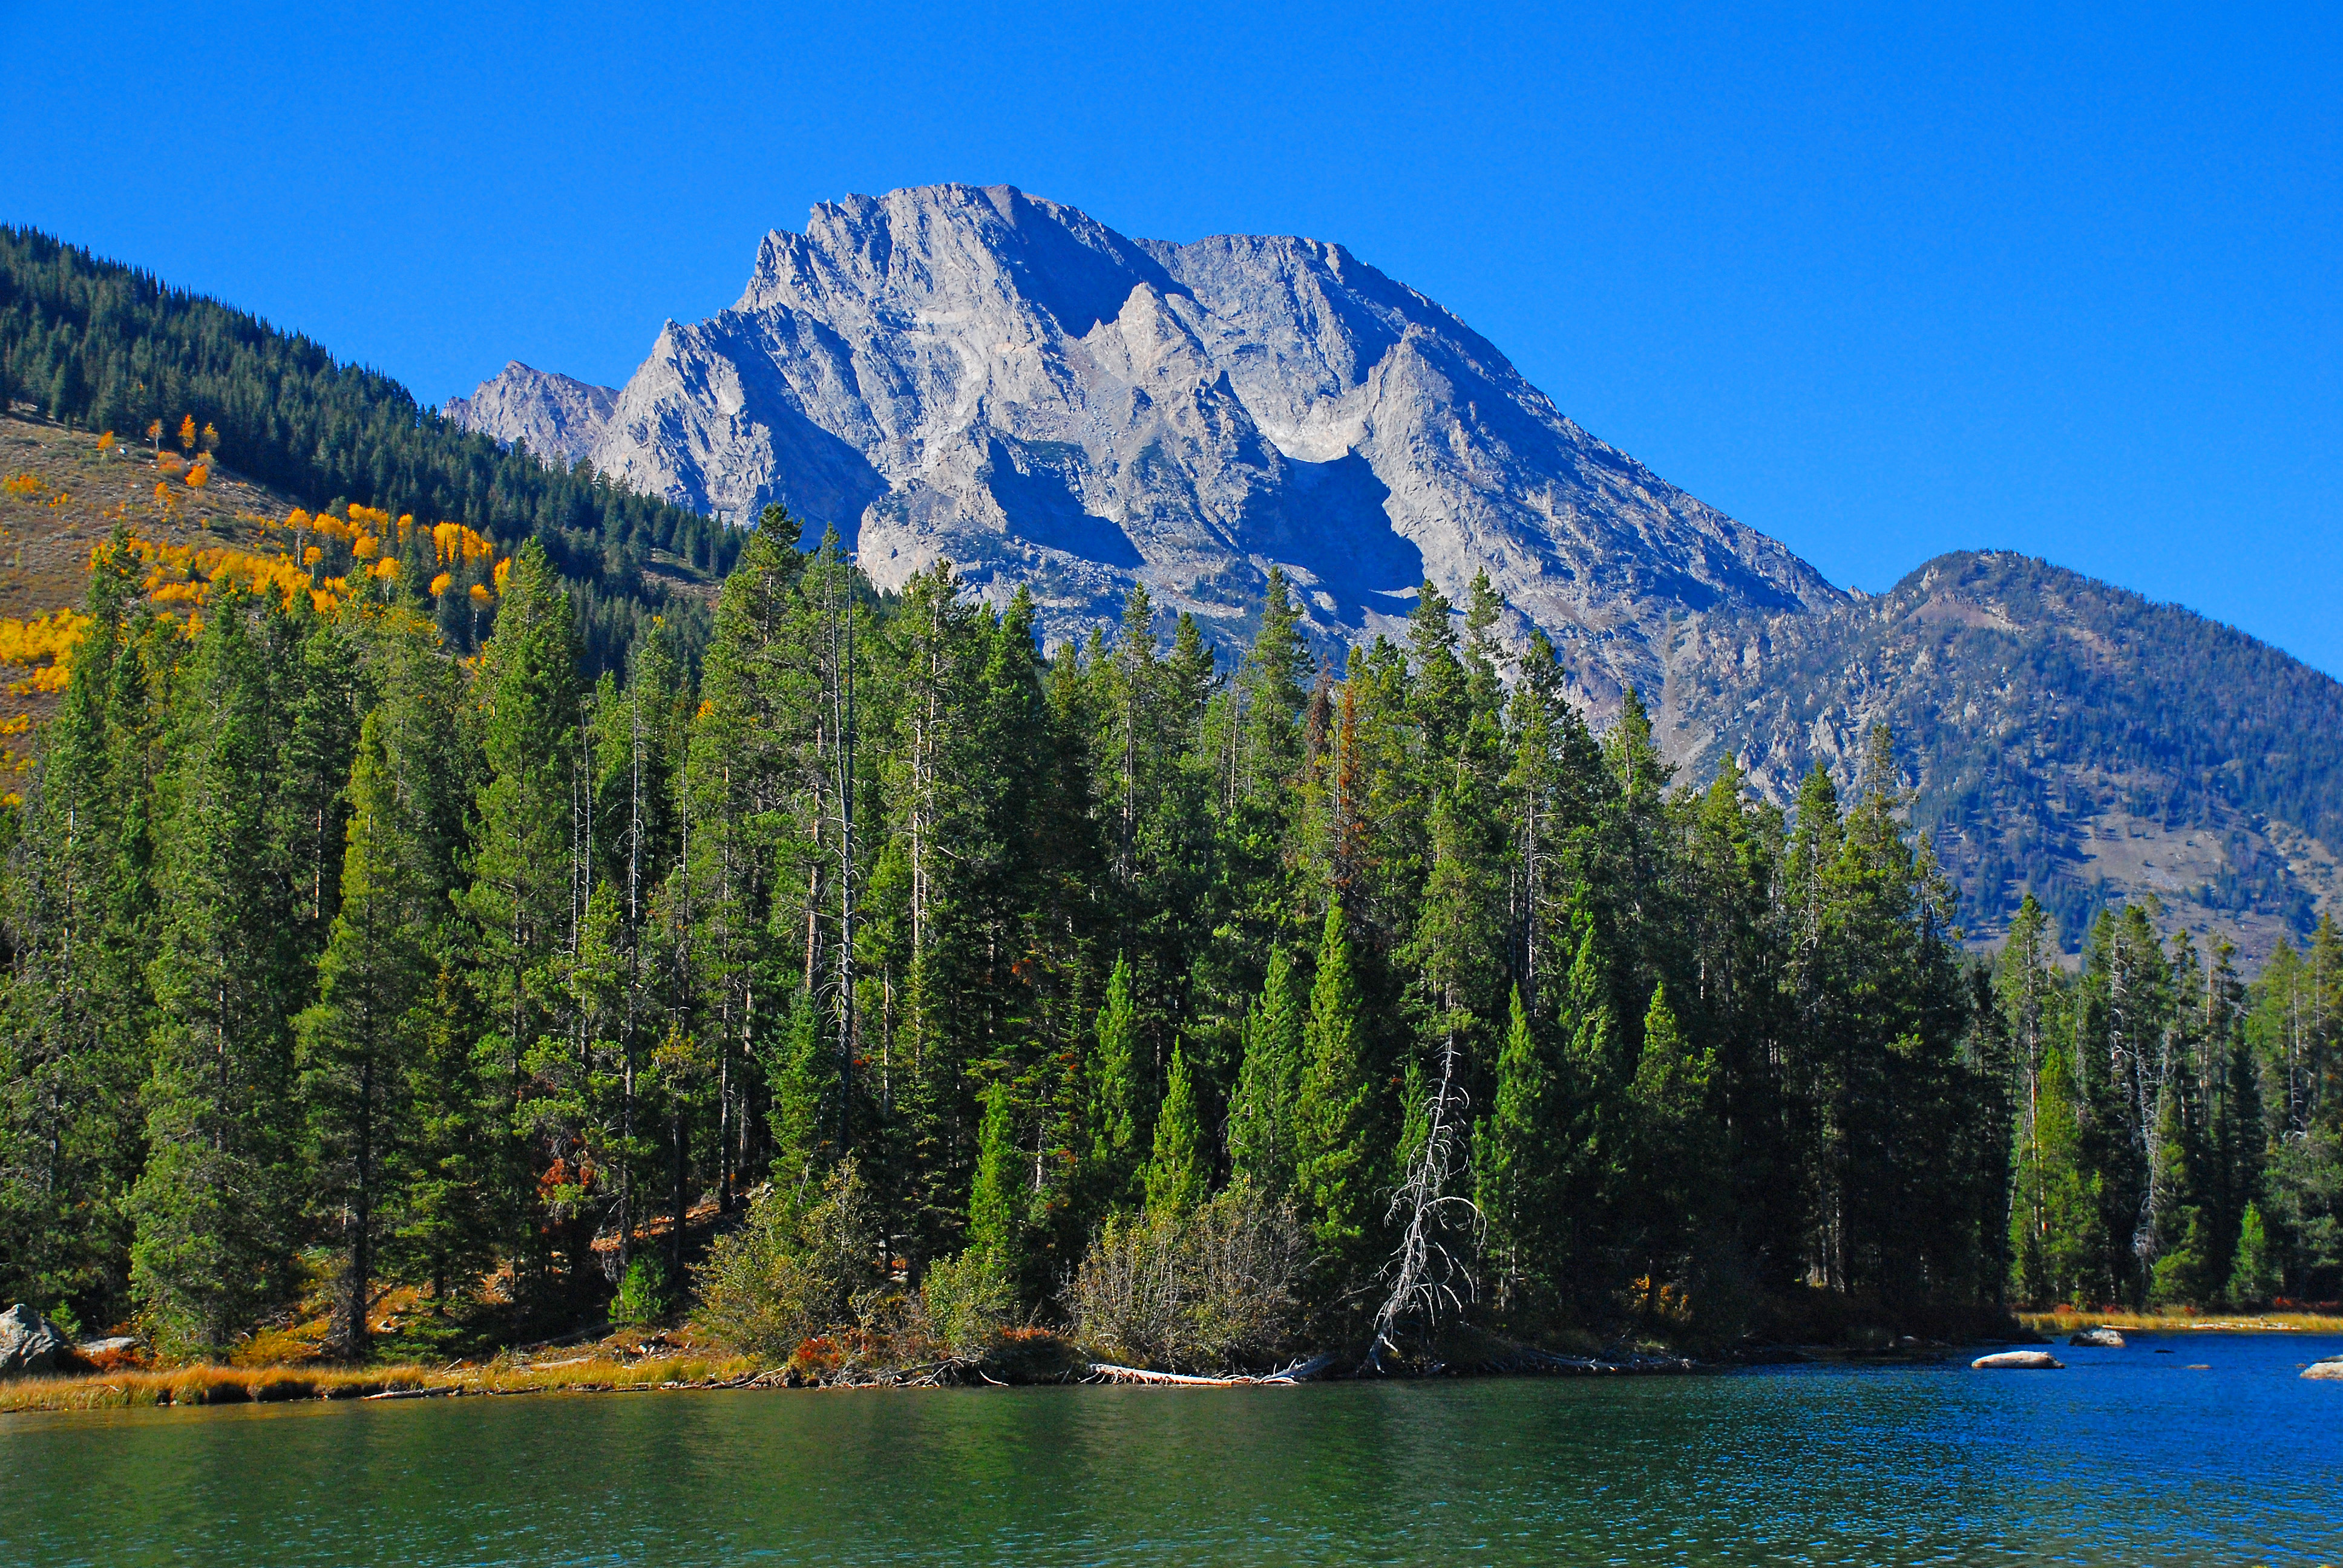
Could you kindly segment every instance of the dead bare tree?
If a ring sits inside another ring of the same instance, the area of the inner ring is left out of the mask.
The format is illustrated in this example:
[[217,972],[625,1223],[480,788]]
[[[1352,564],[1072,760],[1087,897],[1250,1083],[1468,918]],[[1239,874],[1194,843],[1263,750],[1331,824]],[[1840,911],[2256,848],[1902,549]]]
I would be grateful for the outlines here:
[[1453,1031],[1443,1040],[1439,1081],[1426,1101],[1424,1135],[1410,1154],[1405,1172],[1393,1196],[1385,1220],[1401,1222],[1401,1240],[1383,1272],[1391,1287],[1377,1313],[1368,1362],[1380,1371],[1383,1353],[1402,1354],[1394,1336],[1412,1326],[1429,1332],[1443,1312],[1459,1312],[1476,1292],[1471,1271],[1446,1241],[1458,1224],[1480,1225],[1480,1211],[1469,1199],[1450,1190],[1463,1164],[1462,1140],[1467,1098],[1456,1081],[1461,1054]]

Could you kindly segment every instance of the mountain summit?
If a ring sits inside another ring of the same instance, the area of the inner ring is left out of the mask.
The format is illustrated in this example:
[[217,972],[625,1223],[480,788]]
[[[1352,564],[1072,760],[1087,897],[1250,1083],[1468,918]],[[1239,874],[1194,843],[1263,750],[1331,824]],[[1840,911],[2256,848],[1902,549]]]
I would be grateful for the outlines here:
[[[1248,629],[1271,564],[1286,568],[1322,637],[1336,642],[1390,625],[1427,578],[1455,598],[1484,567],[1513,611],[1551,633],[1594,706],[1607,709],[1623,682],[1658,683],[1660,637],[1672,617],[1722,605],[1764,611],[1823,608],[1841,596],[1794,553],[1668,484],[1566,418],[1487,341],[1443,307],[1331,244],[1294,237],[1220,236],[1185,245],[1127,238],[1075,209],[1004,186],[942,185],[816,206],[803,234],[769,233],[739,302],[708,321],[666,326],[587,453],[597,468],[641,490],[742,519],[779,500],[813,532],[835,524],[882,588],[943,557],[989,596],[1030,583],[1053,639],[1114,620],[1133,581],[1226,639]],[[497,434],[529,428],[526,387],[505,386]]]
[[1850,786],[1871,725],[1889,720],[1915,765],[1910,809],[1960,886],[1970,935],[1991,934],[2028,889],[2054,910],[2070,949],[2109,899],[2154,893],[2167,922],[2230,934],[2255,956],[2343,901],[2343,765],[2331,739],[2343,687],[2227,629],[2013,554],[1945,557],[1881,597],[1843,595],[1785,547],[1690,497],[1569,420],[1485,339],[1438,305],[1327,242],[1227,236],[1181,245],[1125,237],[1077,210],[1007,187],[952,185],[818,206],[802,234],[769,233],[738,304],[698,325],[670,324],[605,413],[585,400],[598,390],[513,365],[450,416],[504,442],[555,443],[632,487],[743,521],[779,500],[812,537],[835,525],[882,589],[945,557],[988,598],[1030,585],[1052,642],[1116,621],[1134,581],[1226,647],[1250,636],[1269,568],[1283,567],[1324,647],[1393,629],[1425,579],[1456,600],[1485,568],[1521,634],[1533,623],[1554,638],[1581,703],[1600,719],[1632,682],[1653,702],[1663,744],[1698,779],[1733,755],[1754,788],[1785,805],[1814,765]]
[[468,430],[491,437],[504,447],[525,446],[542,459],[571,465],[588,456],[606,427],[619,393],[614,388],[590,385],[564,375],[540,371],[514,359],[493,379],[482,383],[470,398],[450,398],[442,410],[445,417]]

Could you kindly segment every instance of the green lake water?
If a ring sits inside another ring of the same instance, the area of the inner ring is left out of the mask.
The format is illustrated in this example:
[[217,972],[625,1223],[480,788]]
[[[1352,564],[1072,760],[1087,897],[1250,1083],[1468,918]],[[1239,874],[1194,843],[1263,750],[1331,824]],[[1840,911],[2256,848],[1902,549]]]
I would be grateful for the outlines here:
[[971,1391],[625,1394],[294,1405],[0,1418],[0,1564],[756,1564],[1959,1563],[2343,1563],[2343,1382],[2300,1380],[2300,1364],[2343,1350],[2335,1338],[2203,1334],[2136,1337],[2126,1351],[2058,1348],[2066,1372],[1972,1373],[1960,1361],[1922,1367],[1793,1367],[1684,1378],[1473,1381],[1233,1390],[1067,1388]]

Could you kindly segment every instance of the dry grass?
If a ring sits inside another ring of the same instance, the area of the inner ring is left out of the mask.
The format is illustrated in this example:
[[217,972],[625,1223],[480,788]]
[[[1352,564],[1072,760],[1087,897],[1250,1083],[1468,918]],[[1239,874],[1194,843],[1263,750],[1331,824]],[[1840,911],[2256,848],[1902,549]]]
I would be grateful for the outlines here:
[[0,1412],[68,1411],[359,1398],[381,1395],[493,1395],[716,1387],[746,1380],[767,1369],[760,1363],[738,1356],[710,1353],[623,1358],[598,1352],[538,1362],[509,1362],[440,1368],[198,1365],[169,1370],[132,1370],[21,1380],[0,1385]]
[[2141,1312],[2120,1310],[2088,1312],[2061,1309],[2045,1312],[2023,1312],[2016,1314],[2025,1326],[2043,1334],[2065,1333],[2084,1328],[2102,1326],[2121,1330],[2147,1332],[2167,1331],[2295,1332],[2343,1334],[2343,1315],[2297,1311],[2242,1312],[2226,1314],[2189,1309]]

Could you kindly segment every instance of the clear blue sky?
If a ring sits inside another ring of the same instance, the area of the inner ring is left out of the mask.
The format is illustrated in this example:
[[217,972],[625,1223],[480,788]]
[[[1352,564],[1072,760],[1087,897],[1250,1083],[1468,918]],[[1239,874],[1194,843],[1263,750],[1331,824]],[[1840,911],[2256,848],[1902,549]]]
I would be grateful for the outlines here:
[[440,400],[518,359],[604,382],[623,381],[666,319],[705,317],[738,296],[763,231],[801,226],[811,203],[921,182],[1005,182],[1081,206],[1127,234],[1179,240],[1221,232],[1293,232],[1332,240],[1459,312],[1580,422],[1704,498],[1785,541],[1838,583],[1879,589],[1939,550],[2014,547],[2203,610],[2343,674],[2343,33],[2335,6],[1762,9],[1119,4],[1093,8],[430,5],[138,6],[0,0],[0,36],[12,77],[0,219],[35,224],[300,329]]

